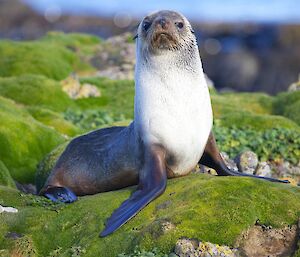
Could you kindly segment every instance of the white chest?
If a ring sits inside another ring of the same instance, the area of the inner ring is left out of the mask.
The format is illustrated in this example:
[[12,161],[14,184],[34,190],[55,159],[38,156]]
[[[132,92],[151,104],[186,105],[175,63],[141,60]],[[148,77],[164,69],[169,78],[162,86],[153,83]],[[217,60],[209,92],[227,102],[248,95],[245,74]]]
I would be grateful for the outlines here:
[[196,73],[186,70],[179,70],[176,68],[163,72],[164,67],[160,67],[159,69],[143,70],[136,78],[135,115],[135,124],[139,130],[144,140],[147,144],[151,144],[155,143],[163,145],[173,161],[169,164],[171,169],[175,174],[180,175],[188,173],[198,162],[202,154],[212,126],[212,112],[208,89],[202,71]]

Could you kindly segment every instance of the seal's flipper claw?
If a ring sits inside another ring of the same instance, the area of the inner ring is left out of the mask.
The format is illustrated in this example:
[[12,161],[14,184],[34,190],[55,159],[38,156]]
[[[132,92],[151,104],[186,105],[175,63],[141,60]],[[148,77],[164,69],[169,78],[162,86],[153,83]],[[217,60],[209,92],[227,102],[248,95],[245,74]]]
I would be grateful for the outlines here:
[[110,218],[108,218],[105,225],[105,229],[101,232],[100,236],[104,237],[110,234],[124,224],[134,216],[142,209],[153,200],[157,197],[163,193],[166,187],[167,179],[165,161],[165,152],[163,148],[154,144],[145,154],[145,163],[140,175],[139,189],[132,194],[130,198],[123,202],[119,208],[114,211]]
[[257,178],[267,180],[271,182],[287,183],[291,183],[287,180],[281,180],[273,178],[257,176],[243,173],[229,169],[221,156],[214,137],[213,133],[211,132],[203,154],[199,162],[199,163],[212,168],[216,170],[216,171],[219,176],[240,176]]
[[43,193],[44,196],[54,202],[56,202],[71,203],[77,200],[77,198],[75,194],[69,189],[64,187],[48,187]]

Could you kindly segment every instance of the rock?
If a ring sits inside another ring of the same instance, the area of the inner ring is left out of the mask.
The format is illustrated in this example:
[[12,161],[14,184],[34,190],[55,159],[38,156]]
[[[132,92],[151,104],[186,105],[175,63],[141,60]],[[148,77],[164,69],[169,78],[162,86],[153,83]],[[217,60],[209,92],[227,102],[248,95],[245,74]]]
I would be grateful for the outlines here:
[[179,239],[176,243],[174,251],[177,256],[182,257],[234,257],[240,256],[237,249],[231,249],[230,247],[226,246],[221,246],[217,244],[213,244],[209,242],[202,242],[195,239],[182,238],[184,239]]
[[11,207],[4,207],[0,205],[0,213],[6,212],[11,213],[17,213],[18,211],[18,209]]
[[250,151],[245,151],[238,155],[235,159],[236,162],[239,170],[244,173],[249,174],[254,174],[254,172],[258,164],[258,158],[256,154],[254,152]]
[[194,171],[193,169],[193,173],[204,173],[213,175],[217,175],[217,172],[213,169],[204,165],[201,165],[200,163],[198,170],[197,167]]
[[300,75],[299,73],[299,78],[297,82],[292,83],[288,88],[288,92],[290,92],[299,91],[300,89]]
[[228,167],[233,170],[238,171],[238,168],[236,164],[233,160],[229,158],[228,154],[224,152],[221,152],[221,155],[225,162]]
[[17,189],[27,194],[37,194],[36,186],[32,184],[23,184],[16,182]]
[[300,181],[300,160],[299,163],[296,165],[292,165],[290,162],[286,161],[280,161],[278,162],[273,162],[271,163],[276,175],[276,177],[290,177],[298,181],[298,184]]
[[121,79],[134,80],[135,55],[135,46],[132,40],[132,34],[128,33],[125,33],[120,35],[109,38],[104,43],[100,45],[96,55],[91,61],[94,66],[98,69],[97,76],[103,77],[107,77],[111,79]]
[[98,88],[95,86],[88,83],[84,83],[81,87],[76,98],[77,99],[83,98],[96,97],[100,97],[101,95],[101,94]]
[[243,256],[256,257],[261,257],[270,256],[274,257],[285,256],[292,256],[296,249],[298,239],[297,226],[295,225],[279,229],[274,229],[263,225],[253,226],[244,233],[242,235],[237,241],[237,246],[240,250]]
[[257,166],[255,171],[255,175],[260,176],[268,177],[272,177],[272,173],[270,165],[266,162],[260,162]]
[[63,91],[67,93],[68,94],[70,98],[75,99],[87,98],[92,97],[100,97],[101,95],[99,89],[95,86],[88,83],[84,83],[82,86],[77,75],[73,73],[67,78],[61,82],[62,87]]

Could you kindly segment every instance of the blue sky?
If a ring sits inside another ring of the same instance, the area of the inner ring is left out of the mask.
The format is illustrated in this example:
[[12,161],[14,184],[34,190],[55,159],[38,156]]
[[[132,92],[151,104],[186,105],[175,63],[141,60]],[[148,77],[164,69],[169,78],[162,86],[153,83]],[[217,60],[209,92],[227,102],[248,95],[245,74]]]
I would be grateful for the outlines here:
[[197,0],[150,0],[146,1],[138,0],[80,0],[22,0],[29,3],[42,13],[49,7],[57,7],[61,9],[63,13],[75,13],[85,15],[113,15],[119,12],[124,12],[136,17],[140,17],[152,11],[163,9],[170,9],[179,11],[189,18],[201,21],[231,21],[235,22],[242,21],[282,22],[293,22],[300,23],[300,0]]

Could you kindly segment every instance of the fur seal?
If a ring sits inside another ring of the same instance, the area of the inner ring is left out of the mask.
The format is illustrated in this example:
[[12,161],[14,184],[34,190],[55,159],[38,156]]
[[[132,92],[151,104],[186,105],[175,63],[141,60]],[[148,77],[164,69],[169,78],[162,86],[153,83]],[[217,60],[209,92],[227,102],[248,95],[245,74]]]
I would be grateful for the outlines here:
[[118,189],[133,185],[138,184],[137,190],[113,212],[100,236],[105,236],[113,232],[135,215],[150,202],[164,192],[168,178],[179,177],[187,174],[199,163],[215,169],[220,176],[241,176],[254,177],[279,182],[287,182],[269,178],[261,177],[240,173],[229,169],[221,157],[211,130],[213,118],[210,98],[208,88],[205,80],[196,40],[191,25],[183,15],[173,11],[160,11],[145,17],[139,25],[136,40],[136,48],[137,60],[135,72],[135,96],[134,121],[127,127],[114,127],[97,130],[72,140],[58,160],[40,193],[53,201],[72,202],[76,200],[76,195],[85,195]]

